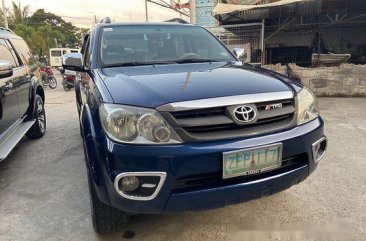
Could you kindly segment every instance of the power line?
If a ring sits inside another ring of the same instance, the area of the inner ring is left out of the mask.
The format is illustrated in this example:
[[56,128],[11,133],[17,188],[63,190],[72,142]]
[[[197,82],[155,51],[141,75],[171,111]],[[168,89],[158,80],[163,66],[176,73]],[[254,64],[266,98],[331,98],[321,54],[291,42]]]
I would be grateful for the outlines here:
[[186,13],[177,9],[174,9],[171,5],[166,2],[162,0],[159,1],[161,2],[159,2],[152,0],[146,0],[149,2],[165,8],[170,9],[179,13],[188,17],[189,17],[189,14]]

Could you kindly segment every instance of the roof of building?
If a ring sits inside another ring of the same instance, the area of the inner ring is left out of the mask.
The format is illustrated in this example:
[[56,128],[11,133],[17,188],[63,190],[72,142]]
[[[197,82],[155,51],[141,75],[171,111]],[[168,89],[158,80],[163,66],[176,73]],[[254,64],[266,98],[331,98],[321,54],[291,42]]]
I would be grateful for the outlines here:
[[324,14],[350,14],[348,13],[361,14],[366,13],[366,7],[365,0],[360,1],[348,0],[279,0],[275,2],[270,0],[267,4],[246,5],[218,3],[215,7],[213,11],[215,15],[219,15],[224,23],[226,22],[249,21],[281,17],[290,16],[304,16]]

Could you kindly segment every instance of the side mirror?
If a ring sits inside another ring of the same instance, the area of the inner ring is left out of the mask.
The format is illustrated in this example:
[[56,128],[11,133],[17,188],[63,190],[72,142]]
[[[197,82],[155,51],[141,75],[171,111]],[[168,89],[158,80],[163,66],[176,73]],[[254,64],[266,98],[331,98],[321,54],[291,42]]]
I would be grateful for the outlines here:
[[233,52],[237,59],[241,59],[241,57],[244,56],[244,58],[242,58],[242,60],[244,60],[248,57],[245,56],[246,53],[244,49],[242,48],[234,48]]
[[13,74],[13,68],[12,64],[8,61],[4,60],[0,60],[0,78],[2,78],[11,77]]
[[83,64],[83,57],[81,53],[71,53],[63,55],[62,59],[62,63],[63,67],[65,70],[80,71],[84,71]]

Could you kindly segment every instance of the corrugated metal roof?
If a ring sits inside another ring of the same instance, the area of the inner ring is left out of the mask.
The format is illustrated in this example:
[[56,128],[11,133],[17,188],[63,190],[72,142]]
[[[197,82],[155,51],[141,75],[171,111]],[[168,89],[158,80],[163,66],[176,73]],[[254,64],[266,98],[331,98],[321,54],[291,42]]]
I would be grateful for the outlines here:
[[287,16],[303,16],[325,14],[329,14],[336,13],[340,14],[351,13],[357,13],[366,12],[366,0],[313,0],[311,1],[307,1],[294,3],[282,6],[273,7],[264,9],[242,11],[234,13],[220,15],[222,20],[224,23],[237,22],[238,20],[247,21],[260,20],[266,18],[277,18],[280,16],[284,17]]

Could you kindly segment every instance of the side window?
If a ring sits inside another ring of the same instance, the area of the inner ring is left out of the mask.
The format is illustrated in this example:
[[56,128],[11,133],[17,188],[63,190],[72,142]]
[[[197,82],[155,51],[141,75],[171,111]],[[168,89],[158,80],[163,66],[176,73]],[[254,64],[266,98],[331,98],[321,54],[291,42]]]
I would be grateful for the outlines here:
[[52,50],[51,52],[51,56],[54,57],[61,57],[62,55],[60,50]]
[[12,39],[11,42],[19,56],[23,64],[28,65],[26,64],[31,64],[35,62],[34,59],[33,55],[30,50],[28,46],[24,40],[22,39]]
[[0,59],[2,60],[6,60],[12,63],[12,64],[14,68],[19,66],[19,64],[16,58],[16,56],[13,56],[13,55],[6,42],[4,39],[0,39]]

